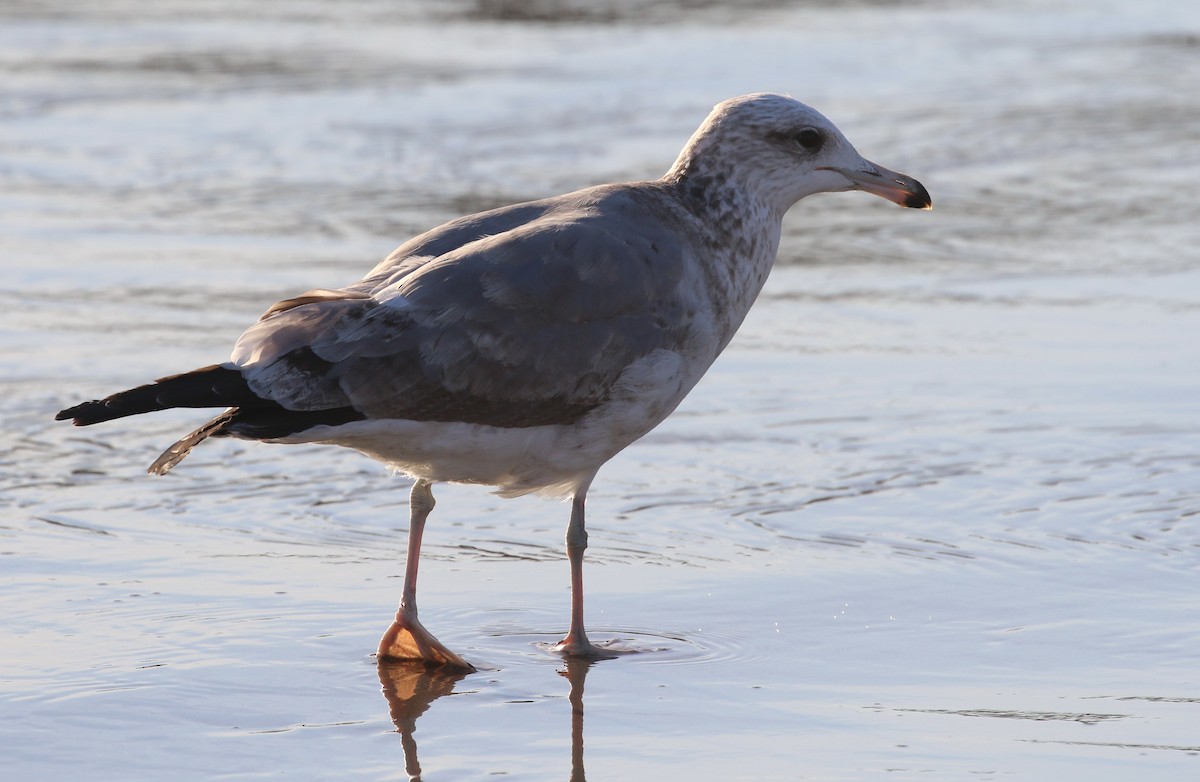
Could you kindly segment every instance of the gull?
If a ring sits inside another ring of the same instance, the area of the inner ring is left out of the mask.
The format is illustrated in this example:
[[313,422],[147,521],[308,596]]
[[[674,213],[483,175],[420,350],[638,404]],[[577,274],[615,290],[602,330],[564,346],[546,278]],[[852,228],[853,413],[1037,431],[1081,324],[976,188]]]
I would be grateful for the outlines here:
[[919,181],[866,161],[823,114],[787,96],[759,92],[719,103],[695,132],[665,175],[656,180],[603,185],[455,219],[402,244],[359,281],[339,289],[315,289],[276,303],[238,338],[229,361],[173,376],[63,410],[56,417],[81,426],[168,408],[227,408],[165,451],[148,470],[163,475],[207,437],[232,437],[276,443],[323,443],[353,448],[412,478],[406,569],[400,605],[377,650],[380,658],[414,659],[470,670],[470,664],[439,642],[418,620],[416,586],[422,533],[434,504],[433,482],[488,485],[505,498],[533,493],[572,501],[565,539],[571,586],[570,629],[554,649],[567,656],[607,656],[585,633],[583,607],[586,493],[601,466],[668,417],[732,339],[763,286],[778,252],[783,214],[798,200],[817,193],[862,189],[908,208],[930,209],[932,199]]

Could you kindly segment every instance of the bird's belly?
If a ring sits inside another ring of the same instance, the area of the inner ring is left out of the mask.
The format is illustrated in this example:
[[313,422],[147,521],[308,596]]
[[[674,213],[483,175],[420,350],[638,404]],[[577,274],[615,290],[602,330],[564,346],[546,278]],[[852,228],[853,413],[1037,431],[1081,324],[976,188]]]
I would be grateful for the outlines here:
[[357,450],[410,476],[435,481],[493,485],[502,496],[516,496],[533,492],[553,496],[567,496],[588,483],[602,464],[665,419],[699,378],[676,353],[658,350],[624,373],[613,389],[609,400],[572,424],[509,428],[467,423],[381,419],[359,421],[333,426],[318,426],[274,442],[337,444]]
[[432,481],[481,484],[495,486],[499,493],[516,495],[560,487],[554,494],[569,494],[578,480],[593,473],[603,460],[569,447],[570,431],[576,427],[558,425],[516,428],[505,428],[457,422],[426,422],[392,419],[378,419],[333,426],[322,426],[276,441],[289,443],[308,442],[342,445],[359,451],[407,475]]

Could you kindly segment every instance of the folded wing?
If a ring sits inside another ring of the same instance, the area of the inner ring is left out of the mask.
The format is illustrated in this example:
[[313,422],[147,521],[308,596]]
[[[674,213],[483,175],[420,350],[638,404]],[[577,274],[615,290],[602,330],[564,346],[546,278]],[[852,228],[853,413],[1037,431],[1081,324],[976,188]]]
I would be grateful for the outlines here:
[[435,257],[392,255],[390,268],[378,267],[364,282],[341,291],[319,290],[276,305],[239,340],[232,358],[255,393],[295,412],[350,407],[367,418],[454,421],[510,427],[571,423],[605,402],[625,368],[655,350],[678,350],[686,339],[688,317],[678,289],[683,267],[681,249],[666,231],[622,232],[620,218],[597,208],[592,215],[546,215],[494,235],[485,235]]

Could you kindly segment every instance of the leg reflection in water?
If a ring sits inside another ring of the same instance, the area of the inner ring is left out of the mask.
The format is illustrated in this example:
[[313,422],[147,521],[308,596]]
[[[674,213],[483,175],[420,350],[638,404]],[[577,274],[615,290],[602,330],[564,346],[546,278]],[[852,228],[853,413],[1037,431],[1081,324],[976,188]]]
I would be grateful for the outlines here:
[[571,741],[572,749],[570,782],[586,782],[584,769],[583,754],[584,682],[588,671],[599,660],[569,656],[565,661],[567,667],[559,673],[570,681],[569,701],[572,713],[571,730]]
[[[417,756],[417,745],[413,736],[417,718],[423,714],[437,698],[451,694],[456,683],[467,676],[469,672],[447,666],[432,667],[420,660],[396,660],[381,657],[378,661],[378,672],[383,694],[388,702],[391,719],[401,737],[406,770],[411,782],[420,782],[422,772]],[[583,758],[583,704],[584,682],[589,669],[599,660],[568,656],[565,660],[565,669],[558,672],[570,682],[569,702],[571,709],[571,767],[570,782],[586,782]]]
[[388,703],[390,716],[401,737],[405,761],[405,768],[411,782],[420,782],[421,770],[418,760],[416,743],[413,737],[417,718],[424,713],[435,700],[451,693],[455,684],[461,679],[468,675],[468,671],[447,666],[431,667],[422,660],[403,660],[380,658],[378,662],[378,671],[383,693]]

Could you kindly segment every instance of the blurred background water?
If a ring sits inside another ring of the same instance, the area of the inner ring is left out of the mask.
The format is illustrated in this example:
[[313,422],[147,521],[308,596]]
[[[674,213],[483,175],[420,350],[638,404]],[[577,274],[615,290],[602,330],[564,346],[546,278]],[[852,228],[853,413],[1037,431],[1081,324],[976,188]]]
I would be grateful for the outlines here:
[[[553,778],[908,779],[1195,779],[1200,772],[1200,424],[1200,8],[1171,0],[786,3],[505,1],[48,3],[0,2],[0,439],[0,742],[9,779],[409,779]],[[565,629],[568,578],[560,544],[568,507],[535,499],[502,501],[475,487],[440,487],[422,571],[422,616],[444,641],[484,670],[456,681],[374,663],[371,653],[398,600],[406,527],[406,482],[354,453],[225,442],[207,444],[166,479],[146,478],[143,467],[204,415],[176,411],[81,431],[50,420],[61,406],[225,358],[238,333],[279,297],[353,281],[408,236],[463,213],[603,182],[658,177],[714,102],[749,91],[785,91],[827,113],[868,158],[917,177],[932,191],[936,211],[917,214],[856,193],[810,198],[789,215],[778,267],[737,340],[672,419],[605,467],[590,494],[589,607],[592,631],[643,653],[572,668],[538,647]]]

